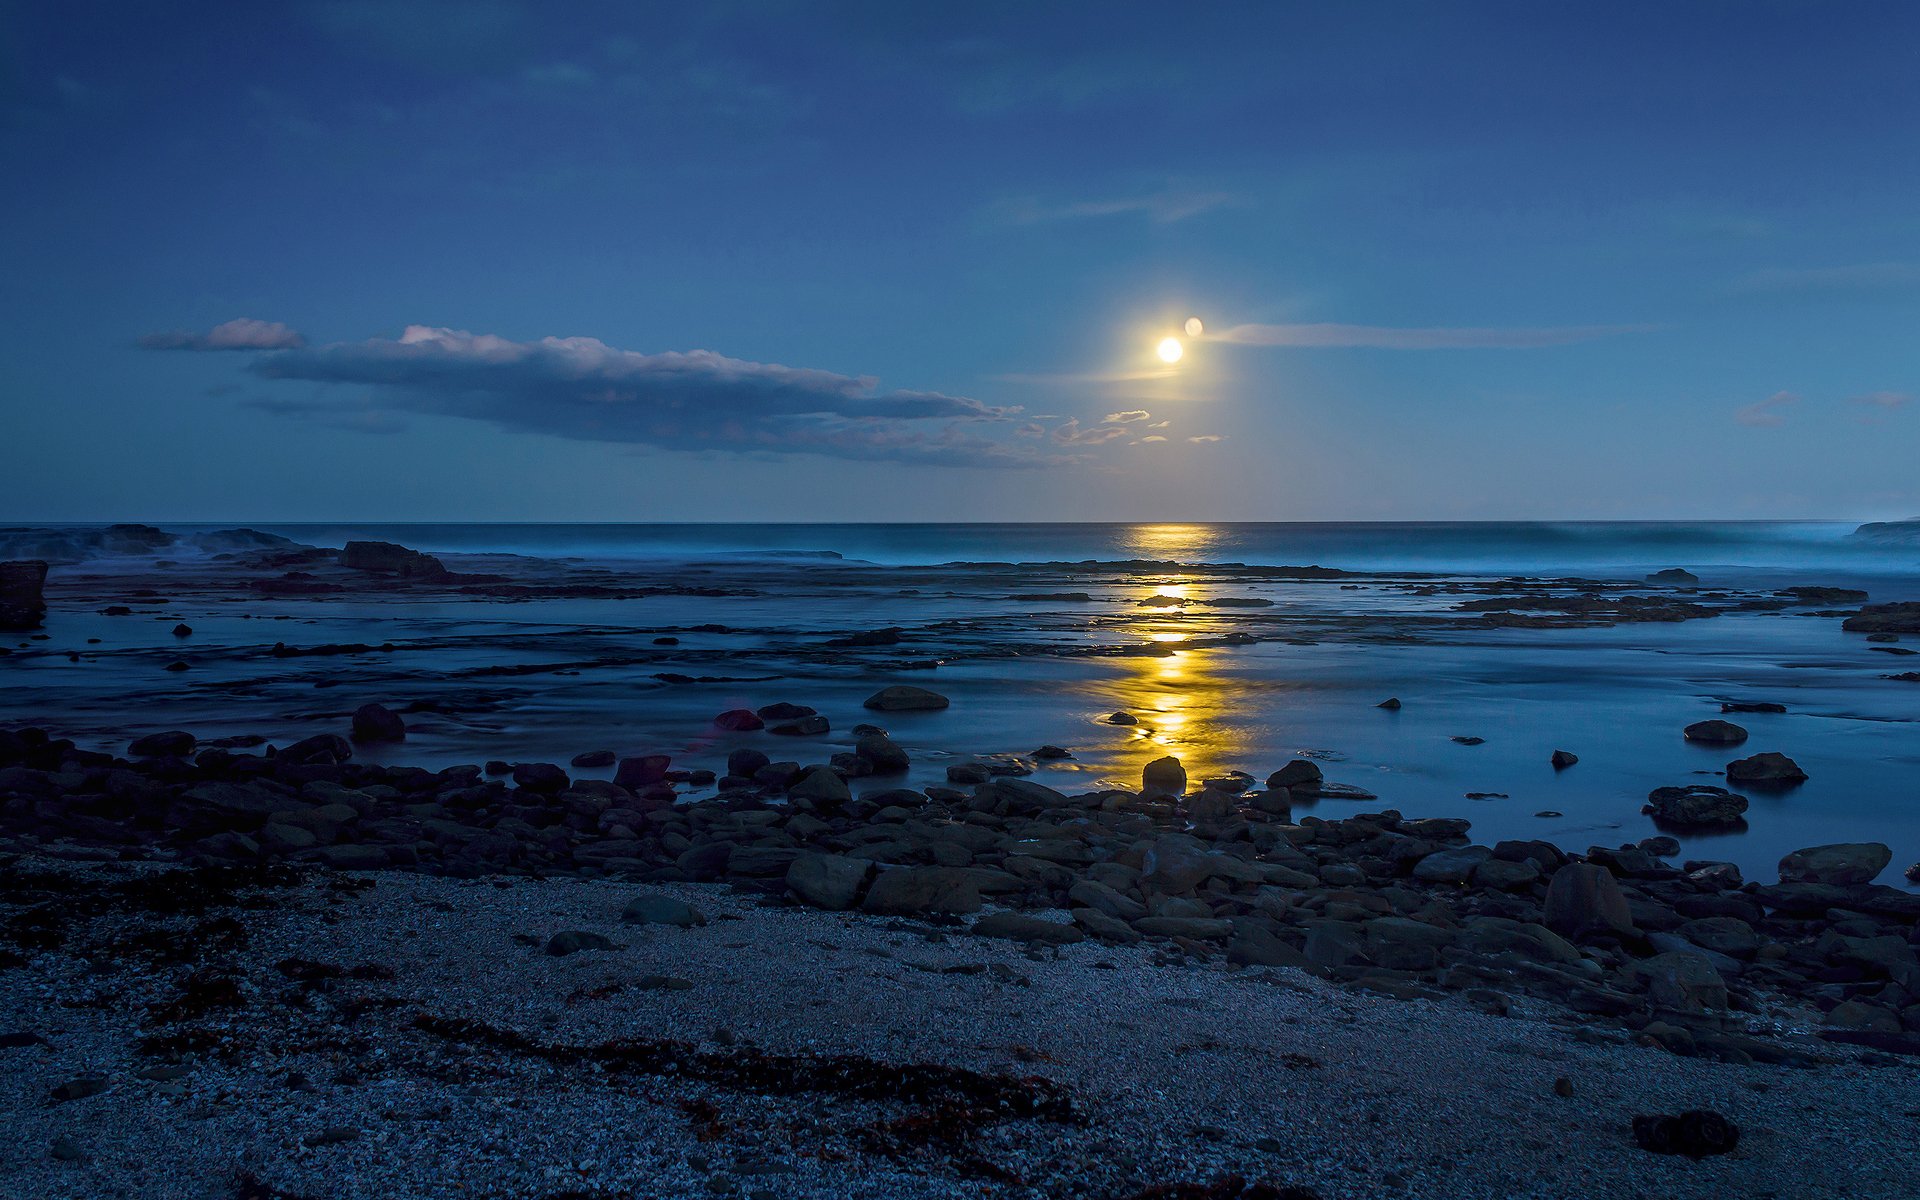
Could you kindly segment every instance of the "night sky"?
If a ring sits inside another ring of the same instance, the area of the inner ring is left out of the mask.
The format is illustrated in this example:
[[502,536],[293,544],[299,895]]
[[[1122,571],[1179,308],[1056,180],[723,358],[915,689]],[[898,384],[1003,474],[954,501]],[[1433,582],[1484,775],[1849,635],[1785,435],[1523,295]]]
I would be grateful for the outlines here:
[[0,3],[0,520],[1068,520],[1903,517],[1920,510],[1920,6],[1908,4],[524,4],[349,1],[302,4]]

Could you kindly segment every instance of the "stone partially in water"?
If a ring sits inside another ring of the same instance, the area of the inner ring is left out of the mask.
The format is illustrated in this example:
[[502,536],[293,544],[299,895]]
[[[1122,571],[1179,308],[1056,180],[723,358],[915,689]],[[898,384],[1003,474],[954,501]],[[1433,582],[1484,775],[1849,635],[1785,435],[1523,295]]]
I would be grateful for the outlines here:
[[931,690],[910,685],[893,685],[873,694],[863,703],[863,707],[871,710],[887,712],[940,710],[949,707],[950,702],[947,697]]
[[1726,771],[1728,780],[1734,783],[1765,787],[1785,787],[1804,782],[1809,776],[1790,757],[1777,752],[1764,752],[1728,763]]
[[1723,828],[1741,825],[1748,806],[1747,797],[1708,784],[1682,787],[1664,787],[1653,789],[1642,811],[1652,815],[1655,821],[1678,829]]
[[1862,884],[1871,882],[1891,863],[1892,853],[1888,846],[1878,843],[1842,843],[1799,849],[1780,859],[1779,871],[1782,882],[1833,884]]
[[1731,745],[1745,742],[1749,735],[1746,729],[1734,723],[1717,719],[1710,719],[1693,723],[1684,728],[1683,735],[1686,740],[1704,744]]

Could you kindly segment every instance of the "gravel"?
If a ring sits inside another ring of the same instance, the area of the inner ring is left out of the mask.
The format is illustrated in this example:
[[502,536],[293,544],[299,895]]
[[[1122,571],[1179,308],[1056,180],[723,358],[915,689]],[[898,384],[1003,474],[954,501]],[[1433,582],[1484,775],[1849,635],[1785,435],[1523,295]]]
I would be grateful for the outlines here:
[[[463,880],[379,873],[365,892],[342,892],[325,873],[268,895],[269,905],[231,910],[251,939],[187,965],[150,967],[98,948],[137,928],[192,926],[194,918],[100,917],[85,936],[0,973],[0,1033],[35,1032],[47,1042],[0,1048],[0,1195],[28,1197],[239,1197],[243,1178],[294,1197],[832,1197],[1129,1196],[1150,1185],[1238,1176],[1309,1188],[1322,1197],[1911,1197],[1920,1193],[1920,1063],[1807,1042],[1831,1063],[1807,1069],[1717,1064],[1626,1043],[1614,1031],[1480,1011],[1462,999],[1401,1001],[1343,989],[1295,972],[1191,964],[1150,948],[1080,943],[1041,951],[917,922],[771,906],[717,886],[628,884],[582,879]],[[1069,1089],[1083,1123],[1025,1119],[990,1123],[969,1138],[877,1145],[870,1132],[913,1111],[898,1102],[815,1091],[783,1096],[458,1044],[414,1027],[421,1014],[482,1021],[551,1044],[585,1046],[621,1038],[679,1038],[714,1053],[851,1054],[1053,1080]],[[1715,1108],[1741,1127],[1736,1152],[1697,1162],[1647,1153],[1633,1145],[1633,1115]],[[151,1024],[147,1006],[176,998],[188,972],[212,966],[237,972],[246,1006],[174,1024]],[[189,1028],[216,1031],[227,1045],[173,1069],[135,1044]],[[623,923],[623,909],[643,893],[688,902],[707,917],[704,927]],[[290,957],[375,968],[307,992],[273,965]],[[602,934],[621,948],[546,955],[547,940],[567,929]],[[98,1072],[107,1087],[74,1100],[50,1100],[56,1087]],[[144,867],[44,862],[35,866],[104,876]]]

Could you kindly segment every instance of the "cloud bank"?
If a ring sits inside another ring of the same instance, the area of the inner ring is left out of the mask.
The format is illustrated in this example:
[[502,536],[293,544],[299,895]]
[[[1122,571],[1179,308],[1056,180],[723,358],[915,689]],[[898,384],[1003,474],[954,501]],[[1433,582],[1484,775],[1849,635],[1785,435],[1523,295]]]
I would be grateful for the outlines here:
[[1574,344],[1624,334],[1650,331],[1651,325],[1619,325],[1519,328],[1407,328],[1329,323],[1304,323],[1296,324],[1244,324],[1206,335],[1205,340],[1236,344],[1312,348],[1372,348],[1402,350],[1481,349],[1527,349]]
[[[482,420],[504,429],[589,441],[678,450],[709,450],[761,455],[811,454],[838,458],[954,466],[1041,467],[1082,461],[1015,438],[1012,419],[1020,410],[936,392],[883,389],[870,377],[735,359],[710,351],[645,353],[621,349],[592,338],[543,338],[532,342],[425,325],[408,326],[400,337],[310,346],[285,326],[235,322],[205,335],[170,334],[151,341],[158,348],[199,350],[266,349],[248,368],[263,380],[325,385],[316,398],[269,397],[252,403],[267,412],[312,417],[337,426],[378,430],[395,428],[403,414]],[[332,386],[357,389],[345,395],[329,395]],[[1099,444],[1090,440],[1055,439],[1066,444]]]
[[140,348],[154,350],[235,351],[253,351],[299,349],[305,346],[305,340],[298,332],[283,324],[241,317],[216,326],[208,332],[171,331],[148,334],[138,340]]

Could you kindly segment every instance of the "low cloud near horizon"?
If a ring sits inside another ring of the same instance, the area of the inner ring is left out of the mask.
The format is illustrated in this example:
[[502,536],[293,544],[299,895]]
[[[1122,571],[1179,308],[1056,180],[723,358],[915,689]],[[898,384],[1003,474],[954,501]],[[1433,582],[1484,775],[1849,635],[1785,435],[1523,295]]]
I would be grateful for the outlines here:
[[405,415],[445,416],[484,421],[504,429],[589,441],[688,451],[710,450],[759,455],[809,454],[846,459],[973,467],[1045,467],[1087,462],[1086,449],[1129,440],[1127,430],[1107,422],[1086,429],[1075,419],[1055,427],[1047,440],[1074,453],[1050,451],[1019,418],[1022,410],[931,391],[885,390],[871,377],[735,359],[707,350],[647,353],[620,349],[588,336],[525,341],[425,325],[409,325],[400,336],[312,346],[285,325],[242,319],[203,333],[150,334],[139,343],[150,350],[262,350],[247,369],[262,380],[346,387],[352,392],[311,398],[265,397],[248,403],[265,411],[375,432],[396,430]]
[[1524,328],[1464,327],[1403,328],[1335,323],[1299,323],[1295,324],[1243,324],[1205,335],[1205,340],[1233,344],[1307,348],[1369,348],[1399,350],[1484,349],[1528,349],[1567,345],[1625,334],[1651,332],[1655,325],[1604,325]]

